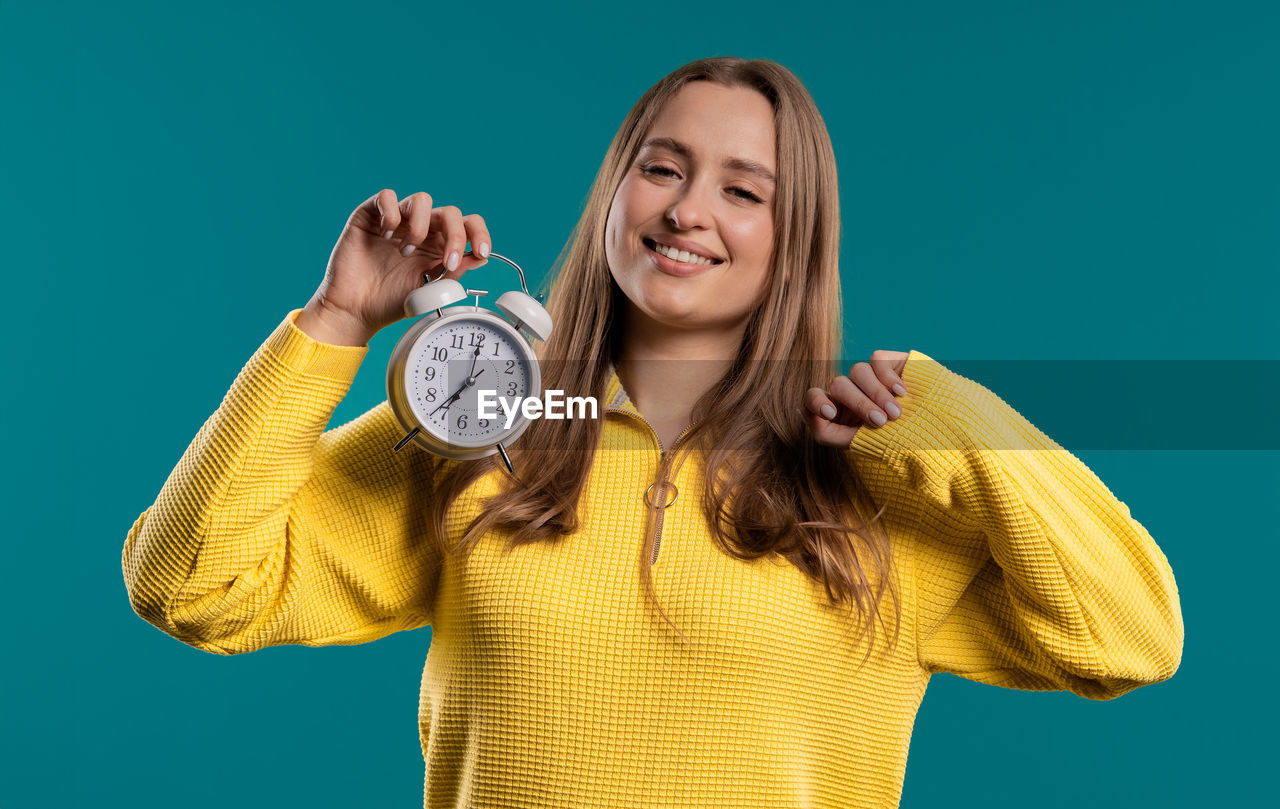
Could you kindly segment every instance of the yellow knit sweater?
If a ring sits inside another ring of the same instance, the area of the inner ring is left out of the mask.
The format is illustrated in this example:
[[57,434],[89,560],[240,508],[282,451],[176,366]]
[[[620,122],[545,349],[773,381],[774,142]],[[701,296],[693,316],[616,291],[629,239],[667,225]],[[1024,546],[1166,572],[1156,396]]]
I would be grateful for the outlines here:
[[[1183,626],[1176,584],[1166,558],[1151,537],[1090,470],[985,388],[912,350],[903,375],[909,389],[900,419],[858,431],[847,452],[885,513],[903,605],[901,640],[892,650],[883,630],[865,667],[845,610],[829,606],[824,589],[781,558],[739,561],[717,549],[701,511],[702,468],[698,460],[680,464],[672,477],[681,495],[665,512],[653,571],[659,599],[695,647],[674,634],[644,593],[637,566],[648,510],[643,497],[658,468],[660,446],[613,376],[605,402],[605,427],[581,508],[581,531],[561,542],[529,544],[503,555],[503,535],[487,535],[467,559],[441,558],[427,532],[421,496],[433,465],[417,446],[391,452],[402,433],[385,402],[337,429],[324,431],[368,349],[323,345],[296,328],[294,309],[254,354],[124,542],[122,572],[138,615],[188,645],[223,655],[281,644],[355,644],[430,624],[433,636],[421,678],[420,735],[426,766],[425,807],[895,807],[900,798],[913,721],[931,675],[940,671],[1011,689],[1064,690],[1102,701],[1171,677],[1181,661]],[[449,530],[455,538],[500,481],[495,472],[468,489],[449,514]]]

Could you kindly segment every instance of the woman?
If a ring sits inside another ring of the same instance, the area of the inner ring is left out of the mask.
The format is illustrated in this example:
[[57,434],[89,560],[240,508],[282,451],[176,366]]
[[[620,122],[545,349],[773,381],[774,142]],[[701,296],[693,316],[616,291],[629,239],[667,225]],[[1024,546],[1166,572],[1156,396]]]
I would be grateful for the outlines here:
[[771,62],[722,58],[697,61],[665,77],[638,101],[611,144],[547,301],[558,329],[540,349],[546,387],[596,395],[606,411],[600,420],[535,421],[513,450],[517,479],[490,459],[460,463],[391,449],[402,434],[386,402],[346,425],[323,432],[378,330],[400,318],[403,298],[422,278],[457,277],[484,263],[492,241],[483,220],[415,194],[401,200],[385,189],[353,212],[315,297],[288,316],[253,356],[125,542],[123,562],[133,608],[164,631],[198,648],[229,655],[280,644],[353,644],[430,624],[434,630],[421,684],[420,722],[428,806],[879,806],[899,803],[912,722],[931,674],[941,671],[1009,688],[1065,690],[1103,700],[1172,676],[1180,660],[1183,630],[1175,580],[1161,549],[1094,475],[989,391],[918,353],[880,352],[834,380],[828,360],[840,349],[837,183],[830,138],[809,94],[789,71]]

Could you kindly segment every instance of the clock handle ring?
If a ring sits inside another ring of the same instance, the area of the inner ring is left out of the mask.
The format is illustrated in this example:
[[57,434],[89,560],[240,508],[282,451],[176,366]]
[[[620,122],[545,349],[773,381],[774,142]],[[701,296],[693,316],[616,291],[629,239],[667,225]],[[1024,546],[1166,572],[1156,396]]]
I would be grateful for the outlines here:
[[[525,274],[522,268],[514,261],[500,254],[491,251],[488,258],[493,259],[497,259],[508,264],[516,270],[519,276],[522,293],[529,295]],[[423,272],[423,282],[425,284],[440,280],[449,270],[445,270],[438,279],[430,279],[427,273]],[[475,257],[474,250],[468,251],[463,255]]]

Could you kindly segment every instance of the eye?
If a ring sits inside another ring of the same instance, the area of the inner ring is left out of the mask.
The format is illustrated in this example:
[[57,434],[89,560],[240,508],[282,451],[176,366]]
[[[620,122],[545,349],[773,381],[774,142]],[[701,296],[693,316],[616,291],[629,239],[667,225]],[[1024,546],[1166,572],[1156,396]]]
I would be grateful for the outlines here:
[[758,203],[764,202],[762,199],[747,189],[736,187],[731,187],[729,190],[733,193],[737,194],[742,198]]
[[647,165],[640,168],[643,174],[654,174],[667,177],[673,177],[678,175],[673,169],[661,166]]

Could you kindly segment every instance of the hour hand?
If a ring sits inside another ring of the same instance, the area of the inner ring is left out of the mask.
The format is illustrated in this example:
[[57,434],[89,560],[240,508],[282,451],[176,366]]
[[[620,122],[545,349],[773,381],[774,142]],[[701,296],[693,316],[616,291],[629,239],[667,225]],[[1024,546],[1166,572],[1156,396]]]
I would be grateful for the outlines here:
[[459,398],[468,385],[469,384],[464,382],[452,395],[445,400],[434,410],[428,416],[432,416],[441,409],[446,409]]
[[475,380],[486,370],[482,368],[479,372],[469,376],[463,384],[447,399],[439,406],[428,415],[432,416],[441,409],[446,409],[459,398],[464,391],[475,384]]
[[436,409],[431,412],[428,416],[434,416],[439,410],[448,408],[452,403],[458,399],[465,388],[461,388],[439,405]]

